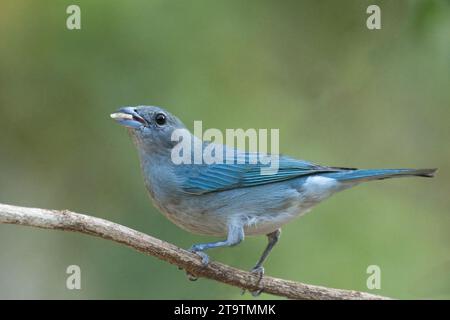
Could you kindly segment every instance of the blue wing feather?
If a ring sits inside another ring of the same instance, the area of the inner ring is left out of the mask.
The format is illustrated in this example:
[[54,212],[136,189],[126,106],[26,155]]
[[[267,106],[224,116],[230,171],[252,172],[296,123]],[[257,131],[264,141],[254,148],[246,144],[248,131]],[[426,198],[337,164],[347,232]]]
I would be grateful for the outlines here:
[[175,169],[181,183],[181,187],[183,191],[191,194],[200,194],[254,186],[278,182],[295,178],[302,176],[326,172],[335,172],[343,169],[320,166],[306,161],[294,159],[282,156],[279,157],[279,168],[276,173],[269,175],[261,175],[261,169],[270,166],[259,163],[250,163],[250,158],[256,154],[241,153],[238,157],[245,157],[245,163],[230,163],[218,164],[178,165]]

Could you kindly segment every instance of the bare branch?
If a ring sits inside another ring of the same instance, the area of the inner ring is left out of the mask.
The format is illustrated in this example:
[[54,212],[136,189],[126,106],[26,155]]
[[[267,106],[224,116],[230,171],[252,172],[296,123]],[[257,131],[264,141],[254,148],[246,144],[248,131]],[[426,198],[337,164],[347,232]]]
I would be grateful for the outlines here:
[[254,291],[262,288],[262,292],[294,299],[388,299],[388,298],[363,292],[329,288],[301,283],[265,276],[259,283],[256,275],[213,261],[205,268],[201,263],[200,259],[197,255],[166,242],[129,228],[106,220],[64,210],[63,211],[33,208],[29,208],[0,204],[0,223],[21,225],[49,229],[78,232],[99,237],[123,244],[145,254],[153,256],[182,268],[193,275],[214,280],[234,286]]

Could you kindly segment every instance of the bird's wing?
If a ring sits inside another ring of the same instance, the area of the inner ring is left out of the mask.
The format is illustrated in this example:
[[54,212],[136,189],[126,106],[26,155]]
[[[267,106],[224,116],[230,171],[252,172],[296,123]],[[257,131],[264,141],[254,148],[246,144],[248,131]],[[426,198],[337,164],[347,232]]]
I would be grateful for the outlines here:
[[[279,168],[275,173],[268,175],[261,174],[261,169],[270,167],[259,162],[255,164],[249,163],[233,163],[215,164],[207,165],[203,164],[193,165],[179,165],[177,169],[177,175],[180,179],[182,190],[187,193],[194,194],[201,194],[238,188],[242,188],[278,182],[317,173],[341,171],[343,169],[337,168],[319,166],[309,162],[281,156],[279,158]],[[248,161],[249,154],[244,154]]]

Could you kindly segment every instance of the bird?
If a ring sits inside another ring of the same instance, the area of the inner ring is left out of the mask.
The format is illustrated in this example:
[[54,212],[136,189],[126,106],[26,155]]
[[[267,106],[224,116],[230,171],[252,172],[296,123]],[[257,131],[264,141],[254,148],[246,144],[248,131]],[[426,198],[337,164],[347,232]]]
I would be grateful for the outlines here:
[[[233,159],[241,158],[247,161],[224,161],[224,163],[175,163],[172,159],[172,150],[180,142],[173,138],[173,133],[181,130],[187,134],[186,138],[194,142],[199,138],[191,134],[180,120],[162,107],[152,106],[126,106],[109,115],[119,124],[126,127],[138,152],[145,186],[154,205],[174,224],[187,231],[195,234],[222,237],[219,241],[195,244],[190,247],[190,251],[199,255],[204,266],[209,263],[209,256],[204,252],[213,248],[237,246],[246,236],[263,235],[267,237],[267,245],[251,271],[261,279],[264,274],[263,264],[280,238],[282,226],[309,211],[316,205],[338,192],[368,181],[410,176],[433,177],[436,169],[360,169],[319,165],[311,162],[280,155],[278,159],[278,170],[271,175],[261,175],[264,164],[251,162],[252,153],[221,145],[223,152],[231,151]],[[211,146],[214,142],[201,141],[203,147]]]

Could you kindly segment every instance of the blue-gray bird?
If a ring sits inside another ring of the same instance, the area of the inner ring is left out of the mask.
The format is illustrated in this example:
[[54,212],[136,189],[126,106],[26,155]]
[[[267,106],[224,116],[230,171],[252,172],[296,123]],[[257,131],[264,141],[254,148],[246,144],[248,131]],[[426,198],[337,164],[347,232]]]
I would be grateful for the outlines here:
[[[162,108],[153,106],[122,107],[110,116],[127,128],[138,150],[142,170],[146,187],[153,202],[168,219],[183,229],[196,234],[224,237],[221,241],[193,245],[190,250],[198,254],[206,265],[209,260],[204,251],[212,248],[234,246],[240,243],[246,235],[268,235],[268,244],[252,271],[262,277],[264,272],[263,263],[280,237],[280,228],[295,218],[304,214],[314,206],[337,192],[367,181],[409,176],[432,177],[437,169],[356,169],[324,166],[283,156],[279,156],[279,170],[273,175],[261,175],[261,163],[240,163],[186,164],[175,164],[171,158],[171,150],[179,141],[172,141],[172,133],[177,129],[186,128],[179,119]],[[250,155],[242,151],[232,150],[236,158]],[[195,137],[191,135],[190,139],[194,141]],[[229,147],[223,146],[224,150]]]

